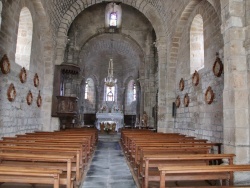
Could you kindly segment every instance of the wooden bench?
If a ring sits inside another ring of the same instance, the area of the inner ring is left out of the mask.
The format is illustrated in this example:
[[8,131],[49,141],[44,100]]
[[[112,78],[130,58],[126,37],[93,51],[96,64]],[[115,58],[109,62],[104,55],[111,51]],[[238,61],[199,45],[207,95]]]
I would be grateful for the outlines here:
[[[42,155],[40,154],[15,153],[10,153],[4,152],[6,153],[0,153],[0,161],[19,161],[37,162],[35,161],[44,162],[58,162],[65,163],[66,168],[67,170],[65,176],[61,176],[60,179],[60,184],[65,185],[66,185],[67,188],[72,188],[73,186],[74,177],[72,173],[72,162],[74,158],[74,156],[72,155],[67,155],[69,156],[63,155],[53,155],[45,154]],[[55,168],[58,169],[58,167]]]
[[150,147],[159,148],[160,151],[163,148],[167,149],[168,148],[180,148],[185,150],[185,148],[193,148],[199,153],[206,153],[210,152],[211,148],[214,145],[210,143],[201,143],[196,144],[190,143],[180,143],[182,144],[176,143],[150,143],[152,144],[144,143],[137,143],[135,147],[135,149],[130,150],[128,154],[128,159],[136,164],[140,156],[140,154],[139,152],[141,147]]
[[49,169],[33,167],[32,168],[22,167],[15,166],[15,167],[0,164],[0,182],[11,183],[22,183],[41,184],[49,184],[53,185],[53,188],[59,188],[60,178],[61,173],[62,175],[62,170]]
[[[44,154],[59,155],[72,155],[75,157],[72,161],[72,171],[76,173],[76,184],[79,185],[81,181],[83,173],[83,168],[84,168],[82,159],[81,158],[81,151],[79,147],[79,149],[69,148],[64,147],[64,148],[55,147],[51,148],[38,146],[1,146],[0,144],[0,151],[2,152],[6,152],[11,153],[9,152],[20,153]],[[62,163],[52,163],[46,162],[48,163],[40,162],[36,162],[35,166],[39,166],[49,168],[59,168],[63,170],[63,171],[67,171],[67,170],[66,166]],[[14,161],[2,161],[3,164],[9,163],[14,166],[18,165],[25,166],[31,166],[35,164],[33,162],[29,163],[25,163],[18,161],[12,162]]]
[[[210,165],[206,166],[159,166],[158,169],[160,173],[160,188],[165,188],[165,181],[174,181],[191,180],[228,180],[229,186],[233,186],[234,179],[233,174],[234,172],[245,171],[250,171],[250,165]],[[224,185],[227,181],[222,181]]]
[[[66,131],[48,132],[44,132],[28,133],[24,135],[16,135],[16,137],[3,137],[4,141],[0,141],[0,150],[1,152],[0,159],[2,162],[0,165],[5,165],[23,167],[31,167],[35,162],[36,166],[42,166],[51,169],[59,169],[66,172],[66,175],[67,176],[63,176],[65,173],[62,174],[59,183],[67,186],[67,188],[73,187],[73,182],[76,174],[76,185],[79,185],[83,172],[84,166],[87,162],[93,152],[98,139],[97,130],[93,129],[87,131],[83,129],[76,129],[78,130]],[[71,156],[74,157],[70,161],[70,165],[61,159],[61,158]],[[39,154],[41,157],[34,156]],[[49,155],[51,158],[44,157]],[[34,155],[32,159],[30,155]]]
[[[160,181],[160,176],[159,172],[154,170],[150,172],[150,168],[162,166],[161,165],[171,166],[176,165],[188,166],[193,165],[203,165],[205,166],[209,164],[209,161],[217,160],[222,159],[227,159],[230,165],[234,164],[233,163],[233,158],[236,156],[233,154],[176,154],[148,154],[144,154],[143,158],[140,163],[141,174],[143,178],[143,187],[147,188],[148,186],[148,182],[151,181]],[[212,165],[215,166],[220,166],[218,165]]]
[[59,146],[57,147],[66,146],[64,147],[68,146],[68,147],[76,145],[81,145],[82,147],[82,152],[83,150],[82,157],[83,155],[86,159],[86,160],[90,158],[92,153],[91,148],[88,143],[84,140],[83,141],[76,139],[48,139],[39,137],[37,138],[31,137],[33,138],[17,138],[13,137],[7,138],[5,137],[3,141],[0,141],[0,145],[25,145],[23,144],[30,145],[38,145],[42,146],[46,145],[51,146]]
[[150,155],[157,155],[161,156],[166,155],[175,155],[196,154],[208,154],[208,149],[204,148],[196,148],[192,147],[188,148],[171,148],[159,147],[155,148],[147,147],[142,147],[140,150],[140,154],[139,161],[137,158],[136,165],[137,175],[139,176],[143,170],[143,169],[145,166],[145,161],[144,157]]

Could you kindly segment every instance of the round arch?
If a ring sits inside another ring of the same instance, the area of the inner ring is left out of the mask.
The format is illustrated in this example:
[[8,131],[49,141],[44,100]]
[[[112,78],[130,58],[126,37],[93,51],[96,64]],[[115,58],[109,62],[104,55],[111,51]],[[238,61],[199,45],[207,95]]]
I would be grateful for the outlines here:
[[[94,3],[93,1],[89,0],[85,2],[82,1],[84,0],[78,0],[74,3],[73,3],[66,13],[64,15],[60,23],[57,36],[57,56],[55,62],[55,64],[60,64],[63,62],[64,52],[67,42],[67,34],[71,24],[78,14],[79,14],[85,9],[91,6],[102,2]],[[129,5],[133,7],[145,15],[145,16],[150,22],[155,30],[157,38],[159,39],[165,36],[165,33],[164,22],[161,18],[161,16],[157,14],[157,10],[150,3],[146,3],[146,2],[142,3],[137,6],[131,2],[122,2],[125,4]],[[68,15],[73,15],[71,16]]]
[[[90,62],[97,60],[98,56],[102,54],[101,62],[108,62],[112,54],[114,61],[114,68],[117,67],[116,63],[122,64],[127,63],[129,69],[135,68],[139,69],[140,65],[145,63],[145,56],[143,51],[139,45],[134,40],[127,36],[118,34],[114,34],[112,37],[111,34],[104,33],[91,38],[83,44],[81,50],[78,55],[80,59],[79,62],[79,66],[82,67],[84,66],[87,70],[90,65],[86,62],[92,63]],[[91,64],[91,70],[103,66],[99,61],[93,68],[93,64]],[[130,75],[134,77],[138,77],[138,74],[131,70]],[[96,51],[101,52],[96,56]],[[135,61],[129,61],[132,57]],[[125,58],[121,60],[121,57],[125,57]],[[91,71],[87,71],[88,73],[93,72]],[[114,41],[111,41],[111,37],[112,39]],[[116,53],[112,53],[112,51],[115,52]],[[98,71],[96,70],[96,72],[100,72]],[[89,75],[84,75],[87,76]]]

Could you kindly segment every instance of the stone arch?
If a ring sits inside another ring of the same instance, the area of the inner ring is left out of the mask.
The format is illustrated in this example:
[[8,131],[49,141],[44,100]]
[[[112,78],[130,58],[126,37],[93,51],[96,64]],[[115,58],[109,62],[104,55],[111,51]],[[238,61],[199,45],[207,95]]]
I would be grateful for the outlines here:
[[199,3],[201,1],[197,0],[192,0],[185,8],[182,12],[182,13],[179,19],[176,27],[175,32],[172,38],[171,48],[170,54],[170,58],[171,62],[176,63],[176,60],[178,55],[178,51],[180,40],[182,33],[183,28],[185,27],[188,21],[189,16],[190,16],[194,9]]
[[[177,58],[178,54],[178,52],[180,40],[182,33],[184,27],[185,27],[189,20],[189,18],[191,14],[195,8],[200,2],[200,0],[192,0],[184,9],[179,19],[176,27],[175,32],[172,38],[170,55],[170,59],[172,63],[176,63]],[[204,2],[206,2],[210,4],[214,9],[215,11],[215,4],[213,0],[204,0]],[[220,17],[218,15],[218,17],[220,21]]]
[[[88,7],[98,3],[91,0],[87,0],[85,3],[83,0],[78,0],[74,3],[73,3],[66,13],[64,15],[59,26],[57,37],[57,56],[55,62],[56,64],[60,64],[63,62],[64,52],[67,42],[67,34],[71,24],[78,14]],[[132,2],[122,2],[135,8],[146,16],[146,17],[150,22],[155,30],[157,38],[159,39],[165,36],[164,31],[164,22],[158,14],[154,7],[148,2],[140,3],[142,4],[137,4],[137,6]]]
[[[117,38],[117,40],[123,40],[127,42],[125,43],[129,43],[129,44],[134,51],[135,52],[138,54],[141,54],[142,57],[141,58],[145,56],[145,55],[141,47],[136,40],[135,40],[131,37],[122,33],[117,34],[118,37],[114,37],[114,39]],[[107,34],[108,33],[102,32],[92,36],[85,41],[82,41],[81,43],[82,48],[81,49],[90,41],[96,37]],[[110,45],[106,45],[106,47],[110,47]],[[117,46],[122,46],[122,44],[121,44]],[[144,63],[144,59],[140,59],[143,61]],[[116,35],[115,33],[114,36]],[[96,46],[99,47],[101,46]],[[109,33],[108,35],[110,35]]]
[[213,7],[217,13],[218,16],[221,20],[220,13],[221,15],[220,1],[216,0],[207,0]]
[[[108,52],[106,53],[107,57],[103,57],[103,61],[106,58],[108,58],[111,52],[111,46],[113,46],[115,52],[114,55],[114,69],[117,63],[115,54],[118,54],[124,56],[130,57],[135,56],[136,62],[139,62],[136,65],[131,62],[131,67],[137,66],[140,67],[142,63],[143,65],[145,62],[145,55],[142,49],[137,42],[130,37],[127,36],[123,34],[114,34],[113,37],[113,44],[111,44],[111,41],[107,41],[109,36],[112,37],[111,34],[103,33],[102,33],[89,38],[88,40],[81,45],[82,47],[78,55],[80,59],[79,61],[79,65],[82,66],[81,64],[84,60],[94,58],[92,52],[100,51],[104,51],[104,49]],[[95,44],[94,40],[98,40],[97,44],[96,42]],[[107,63],[109,61],[106,59]],[[124,87],[124,82],[123,85]]]

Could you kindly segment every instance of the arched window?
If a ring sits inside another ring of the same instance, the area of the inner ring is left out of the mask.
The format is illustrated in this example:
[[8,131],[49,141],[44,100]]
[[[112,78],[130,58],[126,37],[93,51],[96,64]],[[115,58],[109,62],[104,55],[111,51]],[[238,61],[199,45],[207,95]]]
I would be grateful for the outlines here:
[[87,78],[86,82],[85,80],[84,95],[84,99],[88,100],[90,102],[94,103],[95,101],[95,87],[94,82],[92,78]]
[[113,13],[110,13],[109,25],[112,27],[116,27],[117,25],[117,13],[115,12],[111,12]]
[[111,87],[106,87],[106,101],[114,101],[115,100],[114,95],[115,97],[115,86]]
[[133,86],[133,101],[136,101],[136,95],[137,97],[136,92],[136,83],[134,83]]
[[204,37],[203,20],[201,15],[199,14],[194,17],[190,30],[190,74],[193,74],[197,69],[197,71],[203,68],[204,68]]
[[87,80],[85,83],[85,97],[83,98],[88,99],[89,86]]
[[136,101],[137,94],[136,93],[136,84],[134,80],[130,80],[128,83],[126,91],[126,102],[129,106],[133,101]]
[[25,8],[22,8],[19,19],[18,33],[17,40],[16,48],[15,59],[16,63],[23,67],[25,67],[28,71],[29,69],[30,64],[31,48],[32,43],[33,27],[33,23],[31,14],[28,8],[27,7],[23,7]]
[[109,3],[108,3],[105,10],[105,28],[116,27],[114,28],[119,28],[121,27],[122,15],[122,11],[121,4],[117,4],[113,2]]

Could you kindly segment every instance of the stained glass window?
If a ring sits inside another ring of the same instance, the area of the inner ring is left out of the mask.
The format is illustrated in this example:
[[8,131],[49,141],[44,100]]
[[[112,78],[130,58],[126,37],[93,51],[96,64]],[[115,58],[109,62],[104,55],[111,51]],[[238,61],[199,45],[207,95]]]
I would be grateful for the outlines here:
[[115,27],[117,26],[117,13],[115,12],[111,12],[113,13],[110,13],[109,25]]
[[89,87],[88,82],[84,83],[86,84],[85,87],[85,99],[88,99],[88,95]]
[[133,87],[133,101],[136,101],[136,84],[134,82]]

